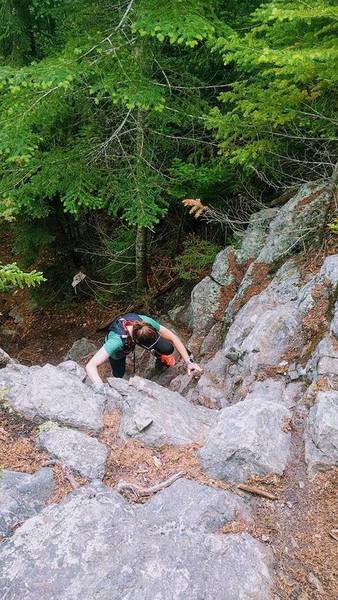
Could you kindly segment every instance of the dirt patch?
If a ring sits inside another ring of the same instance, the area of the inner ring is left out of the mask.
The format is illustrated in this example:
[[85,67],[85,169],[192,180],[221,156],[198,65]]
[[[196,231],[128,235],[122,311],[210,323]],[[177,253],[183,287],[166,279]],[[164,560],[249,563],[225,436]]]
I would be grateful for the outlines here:
[[[118,431],[121,415],[117,410],[105,416],[105,427],[99,438],[109,449],[106,471],[103,482],[110,487],[115,487],[119,481],[124,480],[142,487],[148,487],[160,483],[178,472],[184,472],[186,477],[211,486],[223,489],[228,489],[232,486],[227,483],[214,480],[208,477],[201,468],[196,455],[199,444],[189,444],[181,447],[169,446],[162,446],[158,448],[151,448],[136,440],[122,441],[118,439]],[[142,498],[138,501],[145,502],[147,498]],[[132,494],[131,499],[136,501]]]
[[[36,438],[39,432],[37,425],[31,421],[25,419],[10,409],[0,406],[0,455],[1,459],[0,468],[7,469],[32,474],[44,467],[49,460],[49,456],[47,452],[36,448]],[[54,478],[54,490],[48,504],[60,502],[66,495],[74,489],[73,485],[69,481],[65,472],[59,465],[52,466]],[[76,485],[81,485],[85,483],[85,480],[73,474]]]
[[217,310],[212,317],[217,321],[221,320],[224,316],[225,311],[229,303],[235,295],[238,288],[247,270],[254,259],[250,258],[244,263],[242,265],[238,263],[234,249],[230,249],[228,255],[229,273],[232,277],[232,282],[227,285],[221,287],[221,291]]
[[235,283],[231,283],[221,287],[220,296],[218,302],[218,307],[213,315],[214,321],[219,321],[224,317],[225,311],[229,303],[235,295],[237,290],[237,287]]
[[10,409],[0,406],[0,446],[1,468],[10,469],[20,471],[27,473],[33,473],[43,466],[43,464],[48,458],[48,454],[43,451],[37,450],[35,446],[35,441],[38,430],[38,426],[26,420],[15,413]]
[[270,283],[271,279],[270,275],[272,271],[272,266],[265,263],[259,263],[255,262],[252,271],[250,272],[251,282],[245,290],[242,296],[235,302],[234,307],[234,312],[236,312],[254,296],[262,292]]
[[[317,475],[312,481],[308,480],[304,459],[303,431],[305,423],[305,413],[296,413],[290,425],[291,431],[291,452],[292,456],[287,469],[282,477],[254,478],[256,484],[264,487],[278,497],[276,501],[255,499],[255,526],[249,531],[257,538],[272,547],[277,567],[277,578],[275,586],[276,597],[280,600],[317,600],[322,599],[333,600],[336,596],[335,566],[338,558],[338,544],[330,535],[330,531],[337,527],[337,510],[336,493],[338,478],[338,470]],[[323,594],[316,585],[316,581],[322,587]]]
[[277,365],[267,365],[266,367],[260,368],[257,372],[256,378],[258,381],[262,381],[268,378],[275,378],[281,375],[286,375],[288,371],[288,363],[285,361],[283,361]]

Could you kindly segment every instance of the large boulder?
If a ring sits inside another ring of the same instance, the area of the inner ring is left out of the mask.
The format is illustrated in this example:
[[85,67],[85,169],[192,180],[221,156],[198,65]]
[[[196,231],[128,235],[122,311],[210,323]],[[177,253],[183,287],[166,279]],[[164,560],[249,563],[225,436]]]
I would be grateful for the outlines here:
[[108,453],[108,449],[96,439],[76,430],[51,424],[51,427],[39,434],[37,440],[37,446],[48,451],[50,455],[54,458],[62,460],[66,465],[72,468],[82,476],[89,479],[102,479],[104,475],[106,461]]
[[310,409],[308,423],[305,448],[306,450],[305,456],[311,476],[318,471],[323,471],[338,465],[338,392],[333,391],[331,392],[319,392],[314,406]]
[[98,349],[97,345],[93,342],[84,337],[75,341],[70,349],[67,354],[65,360],[69,360],[79,362],[84,359],[89,359],[89,356],[95,353]]
[[182,532],[189,530],[217,531],[227,522],[232,522],[239,518],[249,524],[253,521],[249,507],[241,498],[231,492],[221,490],[200,484],[195,481],[182,478],[152,498],[149,502],[144,505],[142,512],[142,523],[151,529],[160,531],[161,527],[168,531],[178,530]]
[[[80,600],[84,598],[102,600],[134,599],[141,600],[172,600],[212,598],[216,600],[269,600],[272,580],[271,567],[271,556],[265,548],[248,534],[232,535],[221,535],[215,531],[235,515],[225,493],[205,489],[210,495],[210,508],[197,483],[183,489],[176,483],[162,496],[145,505],[131,506],[118,494],[101,485],[93,485],[75,492],[60,504],[45,509],[40,516],[31,519],[18,529],[12,539],[1,547],[0,556],[2,567],[1,588],[7,600],[26,597],[30,600]],[[178,497],[178,507],[184,507],[182,496],[183,490],[187,495],[187,504],[195,510],[175,513],[175,497]]]
[[209,475],[220,479],[234,481],[245,481],[253,475],[265,475],[271,473],[283,474],[289,455],[290,434],[283,431],[285,423],[290,416],[289,412],[282,404],[274,403],[265,400],[249,398],[233,406],[224,408],[220,413],[217,424],[210,432],[203,447],[197,453],[202,466]]
[[215,424],[216,414],[212,410],[199,406],[194,406],[178,393],[169,390],[155,383],[136,376],[129,380],[129,391],[123,398],[121,405],[122,417],[119,433],[122,438],[132,437],[143,441],[148,446],[159,446],[167,444],[182,445],[193,442],[203,442],[211,427]]
[[5,537],[12,534],[12,528],[20,524],[25,520],[41,511],[48,501],[54,489],[52,469],[44,468],[34,474],[30,474],[7,470],[0,471],[0,537]]
[[5,368],[0,370],[0,387],[4,387],[6,391],[6,402],[17,411],[29,419],[33,419],[39,422],[46,420],[51,420],[59,423],[89,430],[97,431],[101,429],[103,425],[102,415],[104,400],[103,396],[94,392],[92,388],[83,384],[77,377],[47,363],[44,367],[24,367],[20,365],[9,365]]

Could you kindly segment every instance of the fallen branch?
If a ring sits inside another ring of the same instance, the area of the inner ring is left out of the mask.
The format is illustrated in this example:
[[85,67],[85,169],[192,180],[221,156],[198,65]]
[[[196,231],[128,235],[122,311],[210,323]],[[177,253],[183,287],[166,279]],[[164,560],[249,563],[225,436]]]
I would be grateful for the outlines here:
[[338,529],[334,529],[330,531],[329,530],[329,535],[336,541],[338,542]]
[[127,491],[131,491],[137,498],[150,495],[170,486],[172,484],[177,480],[185,475],[184,471],[175,474],[168,479],[159,484],[155,485],[145,488],[139,486],[135,484],[129,483],[122,480],[116,485],[116,490],[120,493]]
[[239,489],[247,492],[273,500],[277,500],[277,497],[265,491],[255,487],[249,486],[245,484],[240,484],[236,487]]

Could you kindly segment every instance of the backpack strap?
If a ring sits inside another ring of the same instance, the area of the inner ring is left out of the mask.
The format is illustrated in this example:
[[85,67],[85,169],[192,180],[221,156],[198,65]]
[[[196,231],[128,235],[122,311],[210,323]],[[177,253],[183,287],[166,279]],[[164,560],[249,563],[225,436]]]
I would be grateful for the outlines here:
[[134,322],[131,320],[126,319],[123,317],[119,317],[110,324],[107,329],[107,335],[111,332],[117,333],[120,337],[123,343],[122,353],[128,354],[134,350],[135,344],[132,339],[126,327]]

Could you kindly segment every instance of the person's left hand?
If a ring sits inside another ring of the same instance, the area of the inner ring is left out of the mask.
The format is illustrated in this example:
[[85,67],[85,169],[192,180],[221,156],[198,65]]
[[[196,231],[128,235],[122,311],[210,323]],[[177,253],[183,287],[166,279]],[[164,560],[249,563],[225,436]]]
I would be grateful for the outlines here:
[[202,373],[203,371],[203,369],[196,363],[188,363],[187,366],[187,371],[189,375],[192,374]]

